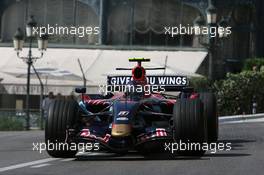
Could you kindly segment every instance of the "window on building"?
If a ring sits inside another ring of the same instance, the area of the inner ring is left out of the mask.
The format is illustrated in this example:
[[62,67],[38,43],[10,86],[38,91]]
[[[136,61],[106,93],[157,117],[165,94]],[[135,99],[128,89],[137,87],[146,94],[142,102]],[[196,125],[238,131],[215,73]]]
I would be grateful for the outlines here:
[[164,46],[192,46],[193,35],[179,35],[172,37],[169,35],[165,35],[165,31],[164,27],[179,27],[181,23],[181,25],[185,26],[192,25],[193,21],[197,16],[199,12],[192,7],[185,5],[177,0],[168,0],[164,1],[156,0],[126,1],[122,1],[112,0],[109,4],[108,31],[108,44],[117,45],[141,45]]
[[[13,35],[18,27],[24,29],[28,18],[30,15],[34,15],[37,21],[39,26],[45,26],[49,25],[55,27],[57,26],[68,27],[74,26],[79,27],[79,26],[84,27],[95,27],[99,25],[99,19],[93,8],[85,1],[73,0],[44,0],[40,1],[34,0],[21,0],[13,3],[6,8],[2,16],[1,30],[2,42],[12,42]],[[87,35],[83,37],[79,37],[74,35],[52,35],[49,39],[49,43],[70,44],[80,44],[93,45],[98,43],[98,35]]]

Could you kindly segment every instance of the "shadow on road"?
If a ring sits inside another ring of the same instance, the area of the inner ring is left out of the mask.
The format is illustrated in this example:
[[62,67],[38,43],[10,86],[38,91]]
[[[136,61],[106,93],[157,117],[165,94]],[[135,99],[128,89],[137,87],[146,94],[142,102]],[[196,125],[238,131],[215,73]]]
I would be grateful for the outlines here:
[[211,153],[204,155],[204,157],[236,157],[251,156],[251,154],[245,153],[238,153],[233,151],[249,150],[245,146],[245,144],[250,143],[256,142],[256,140],[237,139],[226,139],[224,140],[219,140],[218,143],[224,143],[226,145],[227,143],[231,143],[231,145],[232,149],[229,151],[219,152],[215,153],[217,154]]
[[244,139],[226,139],[222,140],[217,141],[219,142],[227,143],[238,144],[249,143],[256,142],[256,140],[250,140],[246,139],[248,140]]
[[238,157],[249,156],[252,154],[242,153],[219,153],[213,154],[212,153],[204,155],[204,157]]
[[223,151],[215,153],[216,154],[208,152],[202,157],[185,157],[172,154],[168,153],[156,153],[151,155],[145,156],[140,155],[136,152],[130,152],[125,155],[119,155],[111,153],[98,153],[95,155],[88,155],[90,154],[84,155],[80,155],[76,157],[75,161],[104,161],[108,160],[117,161],[138,161],[149,160],[147,161],[156,160],[209,160],[210,158],[217,157],[236,157],[251,156],[251,154],[245,153],[233,152],[235,151],[244,150],[248,150],[245,146],[246,143],[249,143],[256,142],[256,140],[236,139],[227,139],[223,140],[220,140],[217,142],[226,144],[227,143],[231,143],[231,147],[232,147],[231,151]]
[[223,140],[219,140],[218,142],[225,143],[223,144],[231,143],[232,150],[247,150],[247,147],[246,149],[245,144],[249,143],[253,143],[257,141],[256,140],[240,139],[227,139]]
[[138,161],[149,160],[147,161],[156,160],[208,160],[213,157],[238,157],[249,156],[252,154],[242,153],[218,153],[214,154],[210,153],[208,153],[203,156],[204,157],[188,157],[173,155],[162,155],[144,156],[144,157],[139,155],[135,156],[128,155],[122,156],[99,156],[80,156],[76,157],[75,161],[104,161],[108,160],[115,161]]
[[149,160],[147,161],[156,160],[196,160],[204,160],[209,158],[199,157],[187,157],[179,156],[171,154],[154,154],[150,156],[143,156],[137,153],[129,153],[123,156],[117,155],[103,155],[105,154],[99,155],[95,155],[89,156],[91,155],[83,156],[77,156],[75,160],[76,161],[104,161],[108,160],[117,161],[142,161]]

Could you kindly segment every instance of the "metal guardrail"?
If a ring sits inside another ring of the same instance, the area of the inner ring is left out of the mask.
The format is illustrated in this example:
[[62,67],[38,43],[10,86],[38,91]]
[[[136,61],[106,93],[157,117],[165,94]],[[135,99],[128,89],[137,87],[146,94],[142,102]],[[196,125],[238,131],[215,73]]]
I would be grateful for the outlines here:
[[264,113],[258,113],[260,114],[255,114],[243,115],[239,115],[227,116],[223,116],[219,117],[219,121],[222,123],[229,122],[237,121],[250,120],[264,118]]

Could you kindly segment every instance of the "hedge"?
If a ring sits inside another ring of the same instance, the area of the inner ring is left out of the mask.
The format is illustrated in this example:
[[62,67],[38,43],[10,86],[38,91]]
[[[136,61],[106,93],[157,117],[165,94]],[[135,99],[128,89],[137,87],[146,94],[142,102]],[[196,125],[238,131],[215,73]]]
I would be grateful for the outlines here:
[[190,79],[190,86],[194,88],[197,92],[205,92],[212,91],[213,87],[212,89],[212,82],[210,81],[205,77],[194,77]]
[[227,74],[227,78],[224,80],[218,81],[214,83],[214,88],[218,98],[218,105],[221,116],[222,115],[243,114],[241,113],[251,114],[252,108],[253,98],[257,102],[258,106],[257,107],[257,112],[264,112],[264,93],[263,89],[264,85],[264,71],[244,71],[237,74]]
[[264,70],[264,58],[250,58],[252,59],[247,59],[245,60],[243,70],[246,71],[252,71],[254,66],[255,68],[256,66],[257,71]]
[[205,91],[213,91],[216,95],[218,100],[217,103],[218,107],[219,115],[223,116],[224,115],[236,115],[245,113],[246,114],[250,114],[252,111],[252,105],[253,101],[256,101],[258,105],[257,108],[257,112],[264,112],[264,71],[244,71],[237,74],[228,73],[225,79],[213,82],[209,82],[206,78],[195,78],[191,79],[190,85],[194,87],[198,92]]
[[17,119],[16,117],[10,117],[0,116],[0,131],[19,131],[24,130],[24,126],[22,121]]

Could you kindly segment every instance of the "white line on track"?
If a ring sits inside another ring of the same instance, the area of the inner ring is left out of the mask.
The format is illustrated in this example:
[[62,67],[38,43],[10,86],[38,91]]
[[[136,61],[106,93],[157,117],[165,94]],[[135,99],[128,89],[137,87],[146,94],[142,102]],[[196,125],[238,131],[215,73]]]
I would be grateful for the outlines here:
[[77,158],[69,158],[60,160],[62,162],[72,161],[76,159]]
[[113,153],[109,153],[97,152],[79,152],[79,154],[78,152],[76,156],[104,156],[115,155]]
[[91,152],[87,155],[91,156],[104,155],[104,154],[96,152]]
[[38,168],[48,166],[52,164],[46,163],[42,164],[36,165],[34,166],[29,167],[31,168]]
[[42,159],[34,161],[23,163],[9,166],[0,168],[0,172],[9,171],[7,170],[12,170],[25,167],[35,165],[49,162],[57,160],[60,160],[60,158],[45,158],[47,159]]

